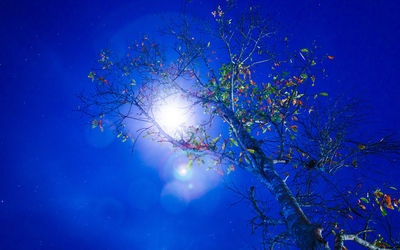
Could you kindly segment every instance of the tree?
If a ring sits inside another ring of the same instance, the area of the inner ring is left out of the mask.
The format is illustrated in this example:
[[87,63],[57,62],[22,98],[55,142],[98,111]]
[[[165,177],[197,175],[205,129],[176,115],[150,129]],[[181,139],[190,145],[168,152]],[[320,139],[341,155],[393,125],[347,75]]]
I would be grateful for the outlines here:
[[[391,210],[398,205],[398,193],[394,187],[385,189],[340,181],[346,175],[356,176],[360,167],[376,156],[389,161],[397,158],[400,154],[400,144],[393,135],[367,139],[352,136],[362,121],[357,102],[344,100],[330,101],[327,93],[318,91],[318,83],[325,78],[324,65],[335,57],[328,55],[321,55],[316,45],[298,50],[290,50],[287,38],[280,36],[275,22],[265,17],[257,7],[250,6],[239,15],[230,14],[238,11],[234,2],[228,1],[210,13],[210,22],[199,21],[184,12],[181,17],[170,22],[163,32],[173,39],[172,53],[148,36],[130,45],[126,54],[122,56],[105,49],[100,53],[97,66],[89,75],[94,85],[91,93],[81,95],[82,104],[80,110],[92,118],[92,127],[110,127],[122,141],[132,140],[133,145],[142,135],[149,135],[161,143],[169,143],[176,150],[186,151],[188,158],[188,168],[195,163],[213,162],[215,166],[208,166],[223,175],[240,168],[252,174],[259,181],[247,190],[229,187],[251,203],[256,215],[251,221],[253,228],[262,230],[264,247],[280,244],[294,245],[301,249],[329,249],[327,240],[334,235],[336,249],[345,249],[344,242],[350,240],[372,249],[400,246],[393,238],[393,230],[387,231],[384,238],[373,231],[383,227],[392,228],[391,223],[385,223],[381,226],[374,224],[379,216],[387,216],[387,209]],[[173,126],[163,121],[164,107],[185,106],[184,112],[198,118],[195,122],[179,121]],[[268,190],[278,206],[278,211],[266,210],[265,201],[257,197],[256,188]],[[141,127],[133,132],[127,125],[132,120]],[[351,231],[351,225],[357,225],[358,231]]]

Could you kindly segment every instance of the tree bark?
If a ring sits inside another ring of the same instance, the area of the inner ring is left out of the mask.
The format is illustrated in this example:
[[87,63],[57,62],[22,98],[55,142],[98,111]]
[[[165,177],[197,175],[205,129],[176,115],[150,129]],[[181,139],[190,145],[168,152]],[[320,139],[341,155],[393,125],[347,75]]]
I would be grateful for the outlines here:
[[297,246],[303,250],[311,250],[330,249],[327,243],[323,238],[321,234],[323,229],[321,226],[310,223],[286,184],[274,169],[273,161],[267,158],[258,141],[251,136],[237,119],[232,111],[224,105],[219,103],[215,103],[218,108],[220,109],[224,116],[229,122],[237,138],[242,146],[248,149],[254,149],[254,153],[252,155],[255,165],[253,165],[247,169],[254,174],[273,195],[278,202],[283,215],[285,219],[289,231],[294,239]]
[[273,168],[272,164],[271,166],[264,168],[264,172],[257,174],[258,179],[262,182],[267,189],[272,193],[279,204],[283,215],[286,221],[287,226],[294,239],[296,244],[300,249],[309,250],[330,249],[326,241],[322,237],[321,233],[323,229],[318,225],[312,224],[307,218],[286,184]]
[[356,234],[345,234],[341,232],[336,235],[335,237],[335,241],[334,250],[340,250],[347,249],[344,245],[344,241],[349,240],[349,241],[353,241],[366,248],[373,250],[382,250],[386,248],[381,248],[377,246],[376,246],[369,242],[358,237],[359,234],[366,231],[363,231]]

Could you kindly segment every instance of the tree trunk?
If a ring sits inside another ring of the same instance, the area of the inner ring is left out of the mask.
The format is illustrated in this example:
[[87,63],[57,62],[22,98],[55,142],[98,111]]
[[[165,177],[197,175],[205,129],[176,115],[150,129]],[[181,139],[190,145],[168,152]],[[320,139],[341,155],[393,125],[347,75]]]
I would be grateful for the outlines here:
[[[252,156],[256,166],[248,169],[251,172],[258,178],[275,197],[279,204],[282,212],[287,224],[288,229],[294,239],[297,246],[303,250],[310,250],[329,249],[328,244],[323,239],[321,234],[322,230],[321,226],[312,224],[310,223],[286,184],[274,169],[274,165],[265,155],[258,141],[250,136],[250,135],[231,110],[224,105],[218,103],[214,103],[222,113],[222,116],[229,121],[229,123],[240,143],[246,148],[256,150]],[[263,165],[268,162],[270,163],[265,166]]]
[[275,197],[279,204],[283,215],[286,221],[288,229],[294,239],[296,244],[300,249],[308,250],[329,249],[327,242],[323,239],[321,234],[322,230],[321,226],[310,223],[286,184],[279,176],[271,163],[271,165],[264,169],[263,173],[256,172],[257,177]]

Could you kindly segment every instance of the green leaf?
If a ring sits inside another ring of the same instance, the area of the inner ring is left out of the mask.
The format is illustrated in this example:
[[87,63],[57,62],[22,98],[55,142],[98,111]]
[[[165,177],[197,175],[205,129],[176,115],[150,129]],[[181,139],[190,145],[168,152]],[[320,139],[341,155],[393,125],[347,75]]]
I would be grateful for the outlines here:
[[369,203],[369,201],[365,198],[363,197],[359,199],[361,199],[361,200],[367,203]]
[[390,187],[391,189],[396,190],[398,189],[394,187]]
[[211,46],[210,45],[210,42],[208,42],[207,47]]
[[221,135],[215,138],[211,141],[211,144],[214,144],[220,139]]
[[238,146],[238,144],[233,138],[229,138],[230,141],[236,146]]
[[309,52],[308,49],[304,49],[306,48],[302,49],[301,48],[301,52],[305,52],[308,53]]
[[248,149],[246,150],[252,154],[256,153],[255,152],[255,150],[253,149]]
[[319,95],[324,96],[328,96],[328,93],[322,92],[323,93],[319,93]]
[[92,72],[90,72],[88,76],[88,78],[91,78],[93,83],[94,80],[94,75],[96,75]]
[[193,164],[193,159],[190,159],[187,165],[188,169],[191,169]]
[[381,206],[380,207],[380,208],[382,216],[386,216],[387,214],[386,210]]

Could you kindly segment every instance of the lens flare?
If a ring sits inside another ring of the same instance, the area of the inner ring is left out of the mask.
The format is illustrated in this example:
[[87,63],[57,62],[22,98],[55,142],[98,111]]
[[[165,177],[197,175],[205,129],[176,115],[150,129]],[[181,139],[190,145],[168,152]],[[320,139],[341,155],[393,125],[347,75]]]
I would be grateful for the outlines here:
[[189,168],[185,165],[180,165],[174,169],[174,177],[179,180],[181,181],[185,181],[190,180],[192,176],[192,172],[191,169],[187,169]]

